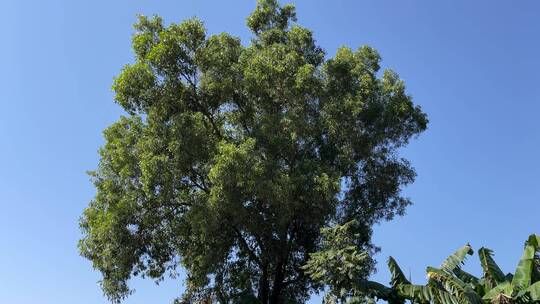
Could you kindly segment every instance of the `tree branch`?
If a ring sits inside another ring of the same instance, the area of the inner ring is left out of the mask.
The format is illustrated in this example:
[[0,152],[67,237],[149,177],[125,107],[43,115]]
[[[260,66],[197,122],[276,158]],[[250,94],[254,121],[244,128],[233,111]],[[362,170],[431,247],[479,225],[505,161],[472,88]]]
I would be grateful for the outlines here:
[[[204,180],[204,177],[200,174],[193,168],[190,168],[191,173],[196,177],[194,178],[191,176],[189,176],[190,181],[194,186],[207,193],[210,193],[210,191],[207,186]],[[200,177],[201,183],[199,183],[195,180]]]
[[[216,123],[212,114],[203,106],[199,100],[197,90],[197,85],[196,80],[192,80],[189,76],[183,73],[181,73],[181,74],[188,83],[192,89],[193,93],[193,99],[194,103],[198,109],[207,119],[209,121],[216,136],[222,140],[223,136]],[[195,74],[193,77],[196,78]]]
[[253,249],[250,248],[248,243],[247,242],[239,229],[233,226],[232,228],[236,233],[240,241],[240,245],[244,248],[252,260],[256,262],[261,268],[262,269],[263,268],[263,264],[261,261],[254,252]]

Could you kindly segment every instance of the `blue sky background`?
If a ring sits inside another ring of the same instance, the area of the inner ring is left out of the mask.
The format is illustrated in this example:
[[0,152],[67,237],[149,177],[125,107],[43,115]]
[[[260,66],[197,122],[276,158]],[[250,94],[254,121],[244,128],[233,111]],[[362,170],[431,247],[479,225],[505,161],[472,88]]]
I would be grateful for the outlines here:
[[[437,264],[455,249],[469,241],[476,249],[485,245],[495,250],[497,260],[505,272],[513,271],[521,254],[523,242],[530,233],[540,233],[540,38],[540,2],[532,0],[514,1],[408,1],[296,1],[299,23],[314,30],[318,42],[331,56],[340,45],[355,47],[367,44],[380,50],[384,67],[394,68],[407,83],[408,91],[428,114],[431,122],[428,130],[403,153],[415,165],[418,175],[416,183],[405,190],[415,203],[405,217],[375,227],[375,243],[383,248],[378,255],[379,271],[373,278],[386,283],[389,279],[384,260],[393,255],[415,282],[425,282],[424,266]],[[130,46],[131,27],[137,13],[161,15],[166,22],[176,22],[197,15],[204,20],[210,33],[225,31],[241,37],[245,43],[250,38],[244,19],[254,7],[254,1],[150,1],[126,0],[104,1],[44,1],[2,0],[0,7],[0,303],[20,304],[33,303],[51,304],[106,303],[98,287],[99,274],[93,271],[89,262],[78,256],[76,244],[80,236],[77,222],[80,214],[95,192],[84,171],[95,169],[98,160],[97,149],[103,143],[101,131],[123,114],[112,99],[111,81],[124,64],[133,61]],[[152,282],[135,280],[132,285],[138,290],[125,303],[169,303],[182,289],[181,281],[166,281],[156,287]],[[478,273],[477,257],[472,257],[466,269]]]

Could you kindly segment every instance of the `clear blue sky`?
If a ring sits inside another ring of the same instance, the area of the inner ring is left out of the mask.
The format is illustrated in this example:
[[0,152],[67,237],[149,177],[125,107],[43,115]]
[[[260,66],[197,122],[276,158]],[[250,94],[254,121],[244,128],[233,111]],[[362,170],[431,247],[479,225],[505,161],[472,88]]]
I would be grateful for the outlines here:
[[[496,258],[505,271],[513,271],[527,235],[540,230],[540,2],[532,0],[516,1],[408,1],[307,1],[296,1],[300,24],[312,28],[318,41],[331,56],[340,45],[355,47],[367,44],[379,49],[385,67],[392,67],[406,80],[409,92],[428,114],[431,122],[428,130],[404,152],[417,168],[418,179],[406,192],[415,203],[403,218],[377,226],[374,241],[383,248],[378,257],[380,270],[373,278],[385,282],[389,279],[384,263],[389,254],[394,256],[415,281],[423,283],[425,265],[436,265],[457,247],[469,241],[476,249],[484,245],[496,250]],[[98,160],[97,149],[103,142],[100,132],[123,114],[112,100],[111,81],[125,63],[132,61],[130,46],[131,27],[137,13],[162,15],[166,22],[178,22],[188,17],[199,16],[205,21],[210,33],[225,31],[249,40],[245,19],[254,6],[254,1],[172,1],[101,0],[89,1],[39,1],[3,0],[0,4],[0,297],[0,303],[20,304],[33,303],[52,304],[105,303],[97,284],[100,275],[93,271],[89,262],[78,256],[75,244],[79,238],[78,217],[95,192],[84,171],[95,168]],[[181,281],[166,281],[158,287],[150,282],[137,280],[132,283],[137,290],[125,303],[169,303],[181,290]],[[478,265],[476,256],[468,264]]]

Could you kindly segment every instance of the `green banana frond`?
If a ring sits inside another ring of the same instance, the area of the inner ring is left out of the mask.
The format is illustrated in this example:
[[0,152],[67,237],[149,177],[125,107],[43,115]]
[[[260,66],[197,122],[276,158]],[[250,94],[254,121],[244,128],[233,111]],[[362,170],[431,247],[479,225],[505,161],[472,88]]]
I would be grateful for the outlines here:
[[488,288],[490,289],[496,286],[496,285],[505,281],[505,275],[496,263],[493,258],[493,251],[487,248],[483,247],[479,249],[478,253],[481,265],[483,272],[483,278],[489,283]]
[[513,287],[511,283],[507,281],[500,284],[496,286],[490,290],[484,295],[482,299],[494,302],[493,301],[502,294],[506,296],[507,297],[511,297],[513,292]]
[[434,295],[434,298],[433,303],[442,304],[462,304],[463,302],[458,298],[445,291],[437,290]]
[[528,239],[526,243],[527,244],[534,246],[538,250],[540,247],[540,236],[535,234],[531,234]]
[[539,281],[540,281],[540,254],[539,256],[540,248],[540,236],[534,234],[530,236],[529,235],[528,243],[536,246],[536,252],[534,256],[533,261],[531,279],[531,284],[533,284]]
[[533,261],[533,267],[532,272],[531,283],[535,283],[540,281],[540,256],[537,254],[536,254]]
[[422,285],[406,284],[398,284],[396,288],[398,296],[409,300],[414,303],[430,303],[434,298],[434,291],[431,287]]
[[411,284],[404,274],[403,272],[393,257],[389,256],[387,264],[391,273],[391,280],[390,284],[395,287],[399,284]]
[[477,277],[461,269],[455,269],[453,272],[459,279],[466,283],[470,283],[471,284],[476,285],[480,284],[480,279]]
[[535,235],[531,235],[527,241],[525,245],[525,249],[516,269],[512,280],[512,284],[515,290],[519,291],[523,290],[527,288],[531,285],[531,280],[535,255],[538,247],[537,239]]
[[472,248],[469,244],[467,244],[459,249],[447,258],[442,264],[440,268],[445,271],[449,272],[453,272],[454,269],[462,267],[461,266],[465,260],[467,255],[472,255],[474,252]]
[[392,289],[381,284],[377,282],[365,280],[361,280],[363,281],[356,282],[353,287],[358,292],[369,297],[375,298],[388,301],[392,296]]
[[522,302],[536,302],[540,301],[540,282],[536,282],[527,288],[519,292],[517,296]]
[[460,279],[454,275],[440,269],[429,267],[427,267],[428,279],[439,283],[443,286],[445,290],[453,296],[461,300],[462,303],[477,304],[482,303],[481,299],[477,293],[473,290],[471,286],[467,284]]
[[481,296],[485,293],[485,290],[484,281],[469,273],[461,269],[456,268],[454,271],[454,275],[459,278],[459,279],[465,283],[469,284],[474,291]]

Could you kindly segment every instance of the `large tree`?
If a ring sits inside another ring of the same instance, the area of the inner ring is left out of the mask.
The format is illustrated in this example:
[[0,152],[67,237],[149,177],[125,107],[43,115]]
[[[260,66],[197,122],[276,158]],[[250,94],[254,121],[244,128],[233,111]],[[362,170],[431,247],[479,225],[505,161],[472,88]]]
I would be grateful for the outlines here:
[[403,186],[413,181],[415,173],[408,161],[399,157],[397,150],[426,128],[427,117],[405,91],[404,82],[391,70],[380,71],[380,55],[373,49],[365,46],[355,50],[342,46],[331,59],[316,44],[311,31],[296,24],[295,10],[292,5],[280,6],[276,0],[260,0],[246,22],[254,35],[248,46],[226,33],[208,36],[201,20],[193,19],[166,26],[159,17],[140,17],[133,37],[134,63],[126,65],[114,82],[115,100],[128,113],[104,131],[105,144],[100,150],[99,167],[91,175],[98,193],[83,213],[80,223],[84,235],[79,245],[80,251],[104,277],[100,285],[110,300],[117,302],[129,294],[128,279],[137,275],[158,280],[182,267],[187,274],[186,291],[181,300],[188,302],[211,298],[224,303],[252,300],[261,303],[303,302],[318,287],[300,268],[321,245],[321,228],[355,220],[352,226],[359,250],[374,251],[370,241],[372,225],[402,213],[410,201],[399,193]]

